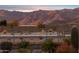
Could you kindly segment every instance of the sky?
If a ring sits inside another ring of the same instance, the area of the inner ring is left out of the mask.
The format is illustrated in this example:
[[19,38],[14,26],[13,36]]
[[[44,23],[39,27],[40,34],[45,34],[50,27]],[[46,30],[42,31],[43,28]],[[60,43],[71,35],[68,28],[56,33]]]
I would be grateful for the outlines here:
[[4,10],[15,11],[28,12],[29,12],[37,10],[54,10],[67,9],[79,8],[79,5],[0,5],[0,10]]

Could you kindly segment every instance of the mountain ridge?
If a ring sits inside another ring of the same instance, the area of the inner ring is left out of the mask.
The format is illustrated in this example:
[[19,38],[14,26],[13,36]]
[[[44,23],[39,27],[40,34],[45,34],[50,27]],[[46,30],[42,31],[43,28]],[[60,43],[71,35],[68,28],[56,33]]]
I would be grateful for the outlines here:
[[[11,20],[18,20],[19,24],[22,25],[28,25],[32,24],[33,25],[37,25],[38,23],[49,24],[64,24],[62,23],[66,24],[65,23],[73,22],[74,23],[76,21],[75,18],[79,18],[79,8],[74,8],[76,9],[69,9],[55,10],[41,10],[30,12],[24,12],[12,11],[4,10],[0,10],[0,20],[4,20],[3,19],[8,21]],[[78,20],[77,19],[77,21],[78,21]]]

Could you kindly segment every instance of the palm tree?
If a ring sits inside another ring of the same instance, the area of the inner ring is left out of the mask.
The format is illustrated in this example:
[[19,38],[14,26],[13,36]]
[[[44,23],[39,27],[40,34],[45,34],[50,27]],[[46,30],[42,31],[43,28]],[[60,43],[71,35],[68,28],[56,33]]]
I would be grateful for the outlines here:
[[[37,28],[41,30],[42,31],[40,32],[44,32],[42,30],[46,30],[45,29],[46,27],[46,25],[41,23],[38,23]],[[47,38],[47,32],[45,31],[46,33],[45,32],[46,36],[46,40]]]
[[55,52],[55,49],[57,45],[50,39],[49,39],[45,41],[42,46],[43,51],[51,53]]
[[22,41],[16,45],[18,45],[18,52],[23,52],[21,53],[28,52],[28,50],[30,47],[30,43],[28,42]]

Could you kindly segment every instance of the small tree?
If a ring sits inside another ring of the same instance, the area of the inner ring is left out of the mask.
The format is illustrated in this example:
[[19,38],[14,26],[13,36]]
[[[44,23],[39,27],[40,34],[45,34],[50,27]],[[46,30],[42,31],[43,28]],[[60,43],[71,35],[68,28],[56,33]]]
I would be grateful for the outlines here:
[[20,48],[28,48],[30,44],[31,43],[23,41],[19,43],[18,46]]
[[39,22],[37,26],[38,28],[38,29],[42,30],[45,29],[45,24],[40,23]]
[[16,33],[16,29],[18,26],[18,21],[13,19],[14,20],[11,20],[7,22],[7,27],[11,29],[13,34],[15,31]]
[[64,41],[65,42],[69,43],[67,44],[69,45],[73,44],[71,43],[71,39],[69,38],[65,38]]
[[43,51],[49,52],[50,53],[55,52],[55,49],[57,45],[50,39],[48,40],[47,40],[43,43],[42,47]]
[[76,50],[77,53],[78,51],[78,38],[79,40],[78,35],[78,30],[75,26],[73,29],[72,27],[71,37],[71,41],[73,46]]
[[59,53],[73,53],[74,51],[74,49],[72,45],[70,40],[68,39],[64,39],[64,42],[60,43],[58,47],[56,48],[56,52]]
[[0,20],[0,26],[7,26],[7,21],[6,20],[2,20],[1,22]]
[[7,22],[8,26],[14,27],[18,26],[18,24],[17,20],[11,20]]
[[4,53],[6,49],[7,51],[8,49],[8,52],[12,50],[13,46],[14,45],[10,42],[2,42],[0,45],[2,50],[3,50]]
[[18,44],[18,52],[24,52],[22,53],[27,52],[28,47],[29,49],[30,43],[28,42],[23,41],[19,43]]

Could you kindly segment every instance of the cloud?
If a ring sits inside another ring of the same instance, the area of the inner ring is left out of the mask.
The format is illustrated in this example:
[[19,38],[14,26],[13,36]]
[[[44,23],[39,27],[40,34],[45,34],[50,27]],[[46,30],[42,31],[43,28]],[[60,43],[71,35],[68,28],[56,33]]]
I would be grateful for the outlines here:
[[46,10],[52,10],[59,9],[57,10],[67,8],[69,9],[74,8],[78,8],[79,6],[79,5],[0,5],[0,9],[3,9],[13,11],[23,11],[27,12],[37,10],[41,9]]

